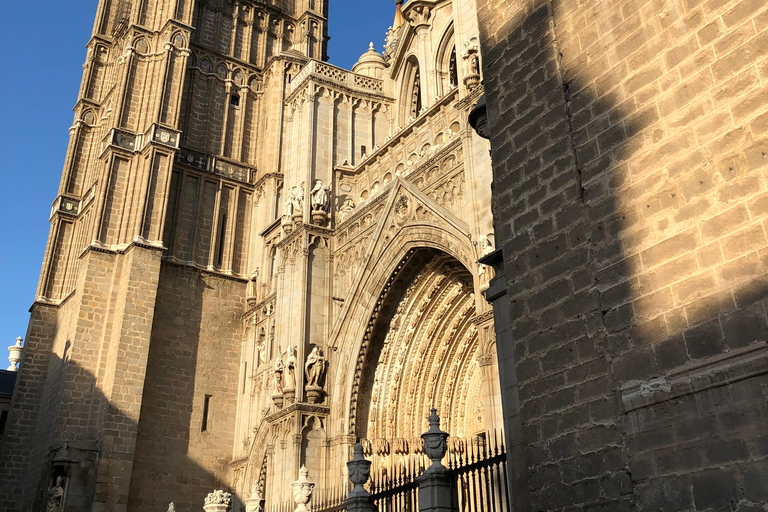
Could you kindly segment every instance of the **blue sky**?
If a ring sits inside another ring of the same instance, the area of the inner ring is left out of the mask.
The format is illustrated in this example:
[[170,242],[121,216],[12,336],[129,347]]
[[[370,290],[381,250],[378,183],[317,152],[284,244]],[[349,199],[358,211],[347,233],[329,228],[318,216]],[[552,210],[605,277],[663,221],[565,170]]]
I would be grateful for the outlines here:
[[[48,215],[57,191],[68,139],[68,129],[73,120],[72,111],[80,84],[86,44],[90,36],[97,2],[93,0],[42,1],[33,4],[0,0],[0,46],[3,50],[3,70],[0,75],[0,199],[4,207],[0,224],[0,364],[5,368],[8,347],[18,335],[24,337],[39,275],[49,228]],[[386,30],[393,20],[395,6],[393,0],[330,0],[329,27],[329,54],[331,63],[349,69],[372,41],[380,52]]]

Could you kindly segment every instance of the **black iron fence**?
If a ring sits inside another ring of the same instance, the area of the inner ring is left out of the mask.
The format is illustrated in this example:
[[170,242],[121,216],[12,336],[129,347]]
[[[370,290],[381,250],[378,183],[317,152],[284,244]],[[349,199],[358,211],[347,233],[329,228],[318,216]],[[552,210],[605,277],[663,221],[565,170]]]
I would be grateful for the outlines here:
[[[502,431],[493,431],[468,439],[448,438],[448,450],[444,462],[449,471],[453,494],[453,509],[457,512],[509,512],[509,490],[507,484],[506,452]],[[373,502],[379,512],[415,512],[419,510],[417,478],[430,466],[430,460],[418,449],[416,453],[383,457],[373,456],[374,463],[371,469],[371,479],[366,486],[370,493]],[[344,502],[349,486],[336,490],[326,490],[312,497],[311,512],[335,512],[344,510]],[[268,512],[291,512],[279,507]]]

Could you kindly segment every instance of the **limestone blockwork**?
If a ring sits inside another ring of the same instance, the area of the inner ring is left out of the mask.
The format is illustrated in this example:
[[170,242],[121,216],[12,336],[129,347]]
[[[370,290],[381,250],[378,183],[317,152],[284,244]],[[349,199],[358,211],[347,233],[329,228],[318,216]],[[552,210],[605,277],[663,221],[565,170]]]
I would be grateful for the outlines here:
[[704,511],[757,510],[768,508],[767,416],[768,322],[766,318],[765,213],[768,119],[767,73],[768,3],[740,0],[480,1],[478,7],[494,180],[494,219],[504,281],[492,284],[505,335],[498,340],[507,437],[511,437],[510,463],[516,510]]
[[492,309],[482,295],[494,271],[475,262],[493,242],[489,144],[467,125],[467,115],[482,93],[476,2],[433,0],[397,7],[383,53],[364,48],[351,72],[326,63],[328,1],[172,0],[103,0],[99,1],[59,192],[52,211],[51,229],[16,392],[0,454],[0,510],[43,510],[63,484],[61,512],[166,510],[171,501],[179,511],[199,510],[213,489],[231,491],[236,511],[260,484],[265,508],[292,500],[291,484],[304,464],[319,495],[347,492],[346,465],[354,443],[361,440],[378,468],[391,468],[407,457],[422,459],[420,438],[433,405],[455,437],[472,439],[503,428]]

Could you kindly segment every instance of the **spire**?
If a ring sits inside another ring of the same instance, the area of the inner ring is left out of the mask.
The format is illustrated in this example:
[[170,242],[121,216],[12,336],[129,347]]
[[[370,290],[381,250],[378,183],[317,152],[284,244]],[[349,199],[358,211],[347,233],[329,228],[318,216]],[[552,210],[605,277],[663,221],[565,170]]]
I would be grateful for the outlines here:
[[404,23],[404,19],[402,13],[402,5],[404,2],[404,0],[395,0],[396,8],[395,16],[393,24],[393,29],[397,29]]

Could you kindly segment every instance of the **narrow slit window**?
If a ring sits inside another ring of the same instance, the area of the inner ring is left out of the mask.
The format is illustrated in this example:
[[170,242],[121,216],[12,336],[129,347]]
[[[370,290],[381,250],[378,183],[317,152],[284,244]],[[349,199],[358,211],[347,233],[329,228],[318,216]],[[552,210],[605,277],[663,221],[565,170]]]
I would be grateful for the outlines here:
[[241,394],[244,394],[246,389],[247,379],[247,373],[248,365],[247,360],[244,364],[243,376],[242,389]]
[[8,412],[9,411],[5,410],[0,413],[0,434],[1,436],[4,432],[7,421],[8,416]]
[[221,218],[220,229],[219,234],[218,247],[216,259],[216,266],[221,266],[223,261],[224,250],[224,246],[226,238],[227,220],[227,214],[223,213]]
[[232,94],[230,98],[230,104],[235,107],[238,107],[240,104],[240,96],[237,94]]
[[201,428],[201,432],[205,432],[208,431],[209,423],[209,411],[211,395],[205,395],[204,401],[203,414]]

